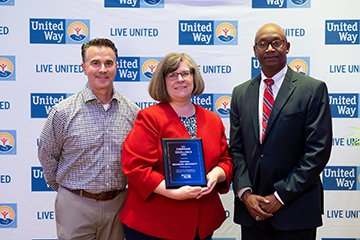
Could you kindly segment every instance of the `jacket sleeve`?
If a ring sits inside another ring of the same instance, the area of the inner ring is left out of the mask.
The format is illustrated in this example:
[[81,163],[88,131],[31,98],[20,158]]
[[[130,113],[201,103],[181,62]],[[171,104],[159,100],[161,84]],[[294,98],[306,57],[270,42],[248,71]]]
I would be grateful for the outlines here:
[[122,169],[125,175],[128,179],[129,184],[132,184],[142,198],[147,199],[164,178],[163,174],[157,171],[160,154],[158,151],[159,137],[159,131],[160,127],[158,122],[148,113],[143,110],[139,112],[134,124],[133,128],[125,140],[122,150]]
[[295,199],[308,189],[318,179],[320,174],[325,167],[329,159],[332,145],[332,130],[331,113],[329,104],[327,88],[324,82],[320,82],[314,89],[307,109],[305,123],[305,138],[304,153],[298,164],[289,174],[286,178],[275,183],[274,187],[285,204]]
[[[242,136],[241,129],[241,118],[240,114],[245,110],[241,109],[240,103],[241,103],[240,95],[239,91],[242,90],[237,86],[233,91],[232,95],[230,111],[230,155],[232,159],[233,163],[233,189],[236,196],[242,188],[248,187],[252,187],[252,186],[247,166],[245,157],[245,153]],[[249,114],[248,112],[244,114]]]

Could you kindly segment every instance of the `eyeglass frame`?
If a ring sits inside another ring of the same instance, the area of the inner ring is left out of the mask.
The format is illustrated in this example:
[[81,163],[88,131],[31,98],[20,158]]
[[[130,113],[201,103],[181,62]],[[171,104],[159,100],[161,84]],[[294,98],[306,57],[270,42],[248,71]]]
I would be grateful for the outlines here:
[[[255,44],[255,48],[256,46],[257,50],[263,51],[267,49],[268,49],[269,45],[273,46],[271,47],[275,49],[281,49],[285,44],[286,46],[287,40],[283,39],[274,39],[276,40],[268,41],[259,41],[256,43]],[[281,45],[276,47],[272,44],[277,41],[281,41]],[[259,48],[258,45],[260,43],[266,43],[266,47],[262,48]]]
[[186,80],[190,78],[190,76],[193,76],[193,71],[189,69],[190,70],[185,70],[181,72],[177,73],[179,72],[172,72],[167,74],[166,77],[167,78],[172,81],[178,80],[179,79],[179,75],[181,75],[182,79]]

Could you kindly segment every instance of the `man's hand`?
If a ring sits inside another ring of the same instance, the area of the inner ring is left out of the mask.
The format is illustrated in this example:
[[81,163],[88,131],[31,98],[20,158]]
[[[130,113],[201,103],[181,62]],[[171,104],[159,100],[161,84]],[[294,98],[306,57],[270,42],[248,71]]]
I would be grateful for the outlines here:
[[246,191],[242,196],[242,200],[244,203],[247,209],[253,218],[257,221],[261,221],[273,216],[272,213],[270,213],[264,210],[263,207],[270,203],[270,201],[264,197],[263,197],[259,195],[252,194],[250,191]]
[[265,203],[260,203],[260,206],[265,212],[273,214],[274,213],[278,211],[282,206],[281,202],[276,198],[274,194],[270,194],[272,195],[265,196],[265,200],[266,198],[268,201],[268,203],[264,204]]

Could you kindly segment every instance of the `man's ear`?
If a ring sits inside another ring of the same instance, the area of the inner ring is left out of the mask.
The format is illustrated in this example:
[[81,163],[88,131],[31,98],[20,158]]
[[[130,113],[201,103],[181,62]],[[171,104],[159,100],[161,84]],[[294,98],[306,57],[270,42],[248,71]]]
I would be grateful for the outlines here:
[[289,53],[290,49],[290,43],[288,41],[286,46],[287,48],[286,49],[286,53]]

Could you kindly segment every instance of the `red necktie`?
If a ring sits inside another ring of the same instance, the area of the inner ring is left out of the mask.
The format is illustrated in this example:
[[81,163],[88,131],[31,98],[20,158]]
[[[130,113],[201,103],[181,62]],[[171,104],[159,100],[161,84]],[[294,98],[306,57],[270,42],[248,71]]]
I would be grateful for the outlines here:
[[272,85],[274,84],[274,80],[270,79],[265,79],[266,87],[264,90],[263,99],[263,108],[262,123],[261,142],[263,141],[267,126],[268,122],[274,102],[274,98],[272,90]]

